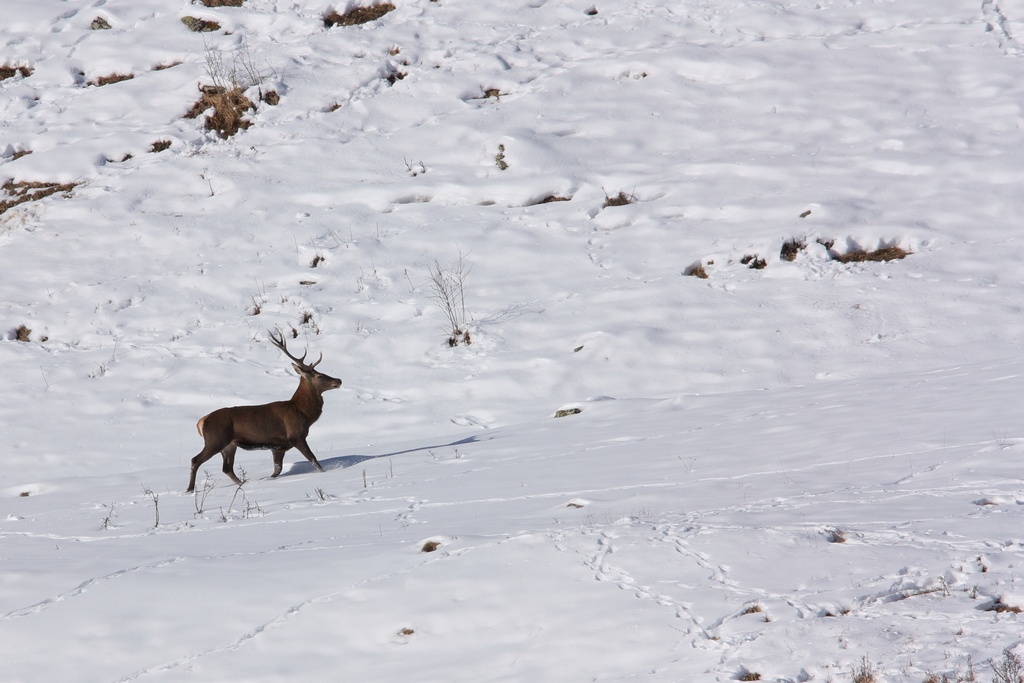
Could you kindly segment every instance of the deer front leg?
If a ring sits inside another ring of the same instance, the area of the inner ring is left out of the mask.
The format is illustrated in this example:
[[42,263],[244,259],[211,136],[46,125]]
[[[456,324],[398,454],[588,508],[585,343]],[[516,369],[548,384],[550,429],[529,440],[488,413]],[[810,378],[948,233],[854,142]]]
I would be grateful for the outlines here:
[[312,464],[315,469],[321,472],[325,471],[318,461],[306,442],[305,438],[297,440],[294,445],[297,450],[305,456],[308,461]]
[[283,465],[283,459],[287,449],[276,449],[272,451],[274,465],[274,469],[271,477],[276,478],[280,475]]

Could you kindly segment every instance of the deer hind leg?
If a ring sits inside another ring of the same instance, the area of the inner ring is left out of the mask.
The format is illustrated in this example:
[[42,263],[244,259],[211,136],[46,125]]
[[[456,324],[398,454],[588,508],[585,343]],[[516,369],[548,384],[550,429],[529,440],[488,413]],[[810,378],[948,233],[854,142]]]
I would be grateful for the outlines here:
[[275,478],[279,476],[282,470],[284,456],[287,449],[272,449],[274,468],[271,478]]
[[215,455],[219,449],[214,446],[207,444],[200,453],[192,458],[191,463],[190,479],[186,492],[191,493],[194,491],[197,472],[199,467]]
[[317,471],[323,472],[324,468],[320,464],[306,442],[304,438],[295,442],[294,447],[301,452]]
[[243,483],[236,475],[233,468],[235,455],[237,448],[236,444],[232,442],[222,449],[221,452],[223,459],[223,465],[222,469],[223,473],[229,477],[236,485],[241,486]]

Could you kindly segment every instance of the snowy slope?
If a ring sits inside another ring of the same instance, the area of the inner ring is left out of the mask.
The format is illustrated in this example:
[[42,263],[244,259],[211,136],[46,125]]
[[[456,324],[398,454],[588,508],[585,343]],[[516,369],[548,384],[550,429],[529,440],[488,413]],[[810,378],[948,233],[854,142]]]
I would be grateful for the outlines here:
[[[992,677],[986,661],[1022,643],[1021,541],[1023,270],[1021,255],[1024,2],[993,2],[592,2],[412,0],[368,25],[324,27],[327,5],[309,0],[248,0],[238,9],[149,0],[3,0],[0,64],[29,70],[0,81],[0,183],[76,183],[74,189],[0,212],[0,357],[9,389],[0,398],[0,430],[9,471],[0,484],[0,622],[7,680],[623,680],[845,680],[868,662],[881,680],[924,680],[927,672]],[[193,423],[215,407],[287,398],[297,380],[264,331],[286,329],[346,384],[331,394],[309,441],[329,472],[317,475],[293,450],[283,477],[271,482],[269,453],[239,456],[250,480],[238,491],[210,461],[206,488],[185,496],[189,460],[202,446]],[[204,86],[234,70],[256,106],[248,129],[225,139],[186,116]],[[428,278],[431,267],[454,269],[463,258],[472,345],[452,347]],[[842,263],[843,254],[887,246],[911,252],[902,260]],[[218,21],[219,31],[191,33],[182,16]],[[780,253],[792,239],[803,245],[789,262]],[[113,73],[134,78],[97,86]],[[553,421],[558,408],[583,412]]]

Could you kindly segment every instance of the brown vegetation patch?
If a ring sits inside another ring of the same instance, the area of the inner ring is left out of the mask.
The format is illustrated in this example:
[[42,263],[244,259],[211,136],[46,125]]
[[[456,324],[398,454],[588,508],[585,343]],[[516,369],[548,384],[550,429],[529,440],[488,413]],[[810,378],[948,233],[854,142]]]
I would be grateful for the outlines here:
[[379,19],[395,9],[395,5],[389,2],[385,2],[363,7],[356,7],[343,14],[333,10],[324,15],[323,20],[325,27],[330,28],[336,26],[350,26],[364,24]]
[[603,205],[605,208],[610,207],[625,206],[634,203],[636,197],[632,194],[628,195],[621,191],[616,196],[606,196],[605,201]]
[[265,93],[261,95],[261,101],[269,105],[274,106],[278,105],[280,102],[280,97],[279,93],[275,90],[270,90]]
[[752,269],[758,270],[766,268],[768,262],[756,255],[746,255],[740,259],[740,263],[747,266]]
[[93,30],[107,30],[111,29],[111,25],[105,18],[101,17],[97,17],[90,23],[90,28]]
[[100,77],[92,81],[88,81],[86,85],[95,86],[102,86],[130,80],[134,78],[134,74],[129,74],[113,73],[108,75]]
[[701,279],[708,279],[709,275],[701,262],[697,262],[688,267],[683,274],[687,276],[692,276]]
[[32,330],[23,324],[14,329],[14,337],[17,341],[22,342],[29,342]]
[[32,69],[26,66],[16,66],[8,64],[0,64],[0,80],[4,80],[19,75],[25,78],[29,77],[33,72]]
[[160,71],[175,67],[183,63],[180,61],[175,61],[164,64],[160,64],[154,67],[152,71]]
[[59,192],[70,193],[78,183],[58,183],[17,181],[9,180],[2,185],[3,194],[9,199],[0,199],[0,214],[4,213],[15,206],[27,202],[39,200]]
[[1006,603],[1000,598],[995,600],[986,610],[999,613],[1014,613],[1018,614],[1024,612],[1021,607],[1014,605],[1010,605]]
[[186,118],[193,119],[212,109],[212,113],[207,116],[204,124],[206,129],[216,131],[221,138],[225,139],[251,126],[251,122],[242,117],[250,110],[255,110],[255,106],[244,94],[242,88],[236,87],[229,90],[221,87],[209,86],[201,89],[202,94],[200,98],[185,115]]
[[158,153],[164,151],[170,147],[172,143],[168,140],[157,140],[152,143],[149,151],[152,153]]
[[11,160],[12,162],[22,157],[27,155],[32,154],[32,150],[19,150],[12,153]]
[[902,259],[913,253],[898,246],[887,246],[869,251],[856,247],[843,254],[836,252],[833,248],[835,240],[825,240],[820,238],[816,241],[825,247],[831,259],[841,263],[872,262],[884,262]]
[[534,203],[536,204],[546,204],[560,202],[566,202],[571,200],[573,198],[564,196],[556,195],[548,195]]
[[200,0],[201,4],[207,7],[213,8],[218,7],[242,7],[244,0]]
[[780,251],[780,257],[782,260],[791,262],[795,260],[800,251],[806,248],[806,241],[801,239],[793,238],[784,243]]
[[181,17],[181,21],[190,30],[194,32],[212,32],[220,29],[221,25],[215,21],[202,19],[190,16]]
[[431,540],[424,543],[424,544],[421,548],[421,552],[425,553],[429,553],[438,550],[441,546],[441,542]]
[[852,250],[844,254],[836,254],[832,255],[832,259],[842,263],[861,262],[885,262],[893,260],[900,260],[913,253],[896,246],[880,248],[872,251],[860,250]]

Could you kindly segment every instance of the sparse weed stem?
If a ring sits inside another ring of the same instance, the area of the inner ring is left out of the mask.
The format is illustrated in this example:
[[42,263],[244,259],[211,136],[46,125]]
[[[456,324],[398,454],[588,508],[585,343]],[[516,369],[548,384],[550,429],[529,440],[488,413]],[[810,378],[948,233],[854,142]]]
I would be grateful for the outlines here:
[[110,529],[113,525],[113,521],[116,516],[116,511],[115,509],[116,503],[112,503],[108,506],[106,515],[101,522],[101,529],[105,531]]
[[428,284],[431,289],[431,298],[444,314],[449,324],[448,345],[454,347],[463,344],[470,345],[472,341],[468,326],[469,316],[466,306],[466,281],[471,268],[466,262],[464,254],[459,250],[457,262],[451,267],[442,266],[437,259],[429,270]]
[[204,480],[201,488],[195,491],[194,496],[194,504],[195,510],[194,517],[201,517],[204,511],[207,498],[216,486],[209,472],[204,471]]
[[154,522],[154,529],[160,527],[159,495],[147,487],[143,487],[143,495],[147,497],[152,501],[154,508],[155,521]]

